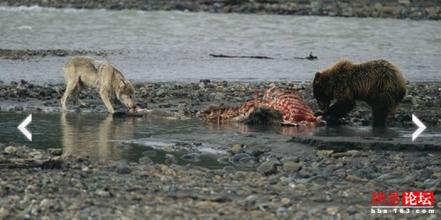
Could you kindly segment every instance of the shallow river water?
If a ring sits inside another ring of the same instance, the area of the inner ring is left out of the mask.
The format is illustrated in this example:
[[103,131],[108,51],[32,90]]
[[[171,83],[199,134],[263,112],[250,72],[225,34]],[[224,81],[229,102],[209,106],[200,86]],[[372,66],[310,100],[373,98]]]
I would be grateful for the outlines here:
[[[166,153],[174,155],[180,164],[193,163],[208,167],[217,167],[222,166],[216,159],[227,154],[231,146],[235,144],[243,144],[261,150],[268,148],[277,153],[282,153],[287,156],[312,151],[313,147],[288,141],[293,136],[328,136],[339,137],[343,140],[363,138],[387,140],[391,138],[396,138],[400,141],[410,142],[413,129],[392,128],[388,134],[377,135],[372,133],[370,127],[344,127],[337,129],[320,128],[307,130],[293,127],[251,126],[233,123],[221,126],[214,124],[208,124],[196,119],[182,120],[174,120],[155,115],[149,115],[141,118],[135,117],[118,118],[101,113],[34,113],[32,123],[28,128],[33,134],[33,142],[28,141],[15,127],[26,117],[27,113],[13,113],[1,112],[0,117],[0,143],[19,143],[38,148],[63,148],[63,153],[86,156],[95,159],[105,159],[135,161],[144,156],[148,156],[156,162],[164,162]],[[441,130],[426,130],[420,138],[421,143],[441,138]],[[192,154],[197,154],[200,160],[196,161],[190,159]]]
[[[125,10],[121,11],[58,9],[51,9],[36,7],[22,7],[16,8],[0,7],[0,49],[76,49],[99,50],[121,50],[122,54],[110,55],[106,58],[117,66],[130,79],[138,81],[156,81],[214,79],[241,80],[311,80],[316,71],[333,63],[341,57],[347,57],[356,61],[362,61],[380,58],[387,59],[398,65],[410,80],[441,80],[441,23],[437,21],[423,21],[388,19],[319,17],[263,15],[226,14],[171,12],[149,12]],[[36,82],[62,82],[62,66],[66,61],[67,57],[38,57],[29,61],[13,60],[0,60],[0,80],[5,81],[24,79]],[[221,53],[229,55],[262,55],[274,57],[274,60],[238,59],[228,59],[210,58],[209,53]],[[315,61],[297,60],[292,57],[305,57],[311,52],[320,58]]]
[[[422,21],[387,19],[318,17],[230,14],[189,13],[181,12],[157,12],[57,9],[34,7],[22,7],[16,8],[0,7],[0,49],[75,49],[121,51],[121,54],[112,54],[105,57],[121,70],[130,79],[138,82],[153,81],[195,81],[201,79],[236,80],[311,80],[315,72],[344,56],[357,61],[382,58],[395,62],[410,80],[441,80],[441,26],[439,21]],[[23,113],[0,113],[0,143],[21,143],[40,148],[63,148],[66,154],[80,154],[101,159],[121,159],[136,162],[141,156],[149,156],[155,161],[164,161],[166,152],[174,154],[180,163],[185,163],[189,153],[196,153],[201,155],[198,163],[208,167],[221,166],[215,158],[226,153],[232,144],[244,144],[258,148],[270,147],[273,151],[293,154],[299,151],[311,151],[312,147],[288,142],[291,136],[302,135],[354,137],[372,136],[369,126],[364,128],[300,130],[296,128],[264,127],[253,127],[237,124],[223,126],[209,125],[196,119],[184,120],[171,120],[155,116],[139,118],[114,118],[105,114],[87,113],[65,115],[58,113],[36,114],[30,128],[34,135],[33,142],[28,142],[16,127],[27,115]],[[35,57],[28,60],[0,60],[0,81],[6,82],[23,79],[38,83],[60,83],[63,79],[61,70],[68,57]],[[274,60],[210,58],[209,53],[233,55],[253,55],[272,56]],[[392,131],[389,138],[410,139],[413,130],[401,129]],[[314,61],[292,59],[306,56],[311,52],[320,58]],[[439,138],[441,132],[424,132],[423,138]]]

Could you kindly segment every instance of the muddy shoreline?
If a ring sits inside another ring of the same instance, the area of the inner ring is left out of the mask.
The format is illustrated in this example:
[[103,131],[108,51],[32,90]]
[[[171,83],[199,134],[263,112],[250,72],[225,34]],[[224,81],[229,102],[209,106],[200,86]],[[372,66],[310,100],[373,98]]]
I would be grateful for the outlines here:
[[22,0],[18,1],[6,0],[1,0],[0,5],[11,6],[36,6],[62,8],[91,9],[105,9],[114,10],[133,9],[149,11],[156,10],[163,10],[167,11],[171,10],[190,11],[196,12],[201,11],[217,13],[247,13],[270,14],[297,15],[341,16],[342,17],[367,17],[425,19],[439,20],[441,17],[441,4],[437,1],[411,1],[407,0],[393,1],[366,0],[346,1],[342,0],[334,1],[321,1],[287,0],[278,1],[264,0],[251,1],[247,0],[218,0],[214,1],[204,0],[192,1],[194,0],[175,0],[143,1],[139,0],[123,1],[114,0],[110,1],[58,0],[53,1],[39,0]]
[[[436,219],[441,203],[435,199],[435,214],[383,215],[371,213],[371,193],[379,191],[433,191],[437,199],[441,194],[441,153],[434,147],[423,149],[409,147],[405,152],[396,144],[394,149],[381,148],[375,143],[376,148],[365,148],[366,143],[350,143],[355,147],[346,147],[346,142],[322,139],[316,143],[293,138],[291,142],[311,144],[310,150],[291,153],[276,152],[270,148],[258,148],[247,143],[228,146],[227,154],[216,159],[223,167],[210,169],[192,164],[179,165],[173,153],[168,153],[164,163],[154,163],[147,153],[136,162],[91,159],[84,156],[68,154],[61,149],[38,150],[10,143],[0,143],[0,219],[19,218],[53,219],[66,218],[123,218],[140,219],[147,216],[160,219],[223,218],[231,219],[250,218],[267,219],[271,218],[294,219],[319,218],[339,219],[391,218],[399,217],[407,219]],[[256,90],[262,91],[269,86],[270,82],[236,82],[202,80],[192,83],[172,82],[135,84],[138,105],[163,112],[165,116],[174,118],[195,117],[198,111],[214,104],[237,105],[250,98]],[[64,85],[37,85],[24,81],[7,83],[0,82],[0,95],[1,111],[59,112],[59,98],[64,90]],[[439,127],[441,83],[410,83],[408,96],[390,122],[391,126],[414,126],[409,115],[415,112],[428,126]],[[71,111],[101,112],[105,115],[105,109],[95,90],[86,90],[79,95],[89,106],[79,108],[70,103]],[[360,105],[344,120],[347,124],[357,126],[368,126],[370,119],[370,110],[364,105]],[[313,109],[317,110],[309,82],[276,82],[277,86],[300,89],[303,98]],[[188,160],[193,160],[192,154],[187,154]]]
[[[271,82],[242,82],[212,81],[207,79],[196,82],[175,82],[135,83],[135,98],[139,107],[157,110],[176,117],[195,117],[199,111],[206,109],[210,106],[223,104],[232,106],[239,105],[252,98],[255,91],[263,92],[269,86]],[[23,80],[9,83],[0,82],[0,111],[53,112],[60,112],[59,99],[64,92],[64,84],[57,84],[37,85]],[[413,126],[410,115],[414,114],[424,121],[429,128],[441,125],[441,102],[439,98],[441,94],[441,82],[411,82],[408,86],[408,93],[399,109],[389,120],[389,126],[405,127]],[[80,99],[86,102],[87,106],[76,106],[72,97],[67,104],[71,111],[97,112],[106,112],[96,90],[92,89],[86,89],[79,94]],[[343,124],[354,126],[369,126],[371,119],[370,107],[361,101],[352,112],[342,120]],[[315,111],[319,111],[317,104],[312,95],[311,82],[281,82],[274,82],[278,87],[300,89],[300,93],[306,103]],[[126,111],[115,101],[120,111]]]

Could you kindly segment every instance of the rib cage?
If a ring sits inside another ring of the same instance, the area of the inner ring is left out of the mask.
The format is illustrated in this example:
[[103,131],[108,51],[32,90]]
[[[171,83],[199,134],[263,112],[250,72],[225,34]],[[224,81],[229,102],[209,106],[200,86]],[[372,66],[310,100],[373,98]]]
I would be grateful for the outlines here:
[[314,115],[312,109],[303,102],[297,91],[278,88],[276,87],[271,87],[265,91],[263,96],[261,97],[256,96],[253,100],[249,100],[239,107],[228,107],[224,106],[212,107],[202,112],[200,116],[209,121],[215,121],[219,122],[228,121],[244,121],[248,119],[253,112],[260,108],[275,110],[281,114],[282,118],[281,124],[294,126],[305,125],[310,125],[320,121],[320,119]]

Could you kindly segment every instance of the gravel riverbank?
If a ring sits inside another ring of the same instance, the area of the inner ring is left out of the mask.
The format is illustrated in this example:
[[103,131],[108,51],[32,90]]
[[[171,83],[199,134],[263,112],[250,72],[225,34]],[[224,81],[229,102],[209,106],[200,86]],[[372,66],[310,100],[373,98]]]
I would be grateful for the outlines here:
[[146,1],[142,0],[128,0],[122,1],[118,0],[104,1],[70,0],[54,0],[50,1],[44,0],[0,0],[0,5],[15,6],[32,6],[37,5],[45,7],[66,8],[106,9],[115,10],[129,9],[148,10],[167,10],[200,11],[230,13],[260,13],[271,14],[304,15],[339,16],[348,17],[371,17],[394,18],[429,19],[435,19],[437,20],[441,18],[441,5],[439,1],[431,0],[422,1],[404,0],[383,1],[381,0],[360,0],[350,1],[340,0],[336,1],[326,0],[196,0],[150,0]]
[[[166,82],[135,84],[135,95],[137,103],[140,107],[158,110],[179,117],[195,117],[198,112],[214,105],[240,105],[251,98],[255,91],[263,92],[269,86],[270,82],[236,82],[201,80],[197,82]],[[23,81],[18,82],[0,83],[0,111],[31,111],[54,112],[60,111],[59,100],[64,91],[64,85],[60,84],[54,85],[38,85]],[[410,115],[415,114],[430,127],[441,125],[441,114],[439,110],[441,106],[441,83],[435,82],[415,82],[408,85],[408,94],[397,112],[389,120],[389,126],[413,126]],[[81,107],[71,102],[67,105],[72,111],[101,112],[106,111],[96,91],[92,89],[87,89],[80,93],[80,98],[89,105]],[[371,110],[365,103],[358,103],[356,108],[341,122],[349,125],[360,126],[368,126],[371,120]],[[300,93],[306,103],[311,106],[314,111],[319,111],[317,104],[312,95],[312,88],[310,82],[274,82],[281,87],[300,89]],[[125,111],[121,107],[119,111]]]
[[[257,148],[246,143],[229,146],[226,154],[217,158],[218,163],[224,165],[211,169],[191,164],[177,165],[173,153],[167,154],[164,164],[154,164],[147,153],[136,162],[104,160],[93,160],[77,155],[65,154],[62,149],[37,150],[9,143],[0,143],[0,219],[53,219],[68,218],[79,219],[91,217],[98,219],[118,218],[141,219],[146,217],[158,219],[235,219],[250,218],[267,219],[274,218],[297,219],[317,218],[324,219],[359,219],[374,218],[437,219],[441,204],[437,199],[441,194],[441,153],[431,148],[420,150],[409,150],[374,148],[354,147],[346,148],[344,142],[331,140],[334,147],[328,149],[321,147],[289,154],[274,151],[270,148]],[[140,106],[158,110],[175,117],[194,117],[198,111],[211,105],[224,103],[230,105],[240,104],[251,97],[254,91],[260,91],[269,86],[269,82],[234,82],[202,80],[191,83],[166,82],[136,84],[136,97]],[[22,82],[0,83],[0,93],[1,111],[59,111],[59,99],[64,89],[64,85],[39,85]],[[412,126],[410,114],[415,112],[428,126],[439,126],[441,101],[441,83],[410,83],[409,93],[401,107],[390,122],[392,126]],[[371,192],[416,191],[422,190],[435,192],[435,214],[371,214]],[[80,108],[70,105],[73,110],[83,111],[106,112],[95,90],[86,90],[79,96],[90,105]],[[370,110],[364,105],[360,105],[343,121],[352,125],[367,126],[370,119]],[[277,86],[301,89],[300,93],[307,103],[317,110],[309,82],[276,82]],[[193,160],[195,154],[187,154],[186,159]]]
[[267,219],[271,218],[292,219],[318,218],[323,219],[359,219],[393,217],[408,219],[437,219],[440,203],[435,204],[435,214],[395,214],[383,215],[371,213],[370,205],[371,193],[378,191],[434,191],[436,199],[441,195],[441,154],[437,152],[417,152],[409,153],[381,151],[360,151],[354,150],[339,152],[324,150],[315,150],[311,153],[287,158],[281,156],[258,161],[259,165],[256,171],[242,171],[230,166],[213,170],[195,166],[153,164],[144,159],[137,163],[127,163],[119,161],[95,161],[71,156],[65,157],[59,149],[50,149],[46,151],[36,150],[21,146],[0,145],[0,219],[78,219],[89,218],[100,219],[117,218],[142,219],[146,217],[157,219],[191,219],[195,218],[210,219]]
[[123,54],[122,50],[116,51],[118,50],[110,51],[100,51],[78,50],[52,49],[32,50],[30,49],[0,49],[0,59],[19,60],[27,60],[35,58],[41,58],[49,56],[56,57],[74,56],[87,55],[97,56],[104,57],[108,55]]

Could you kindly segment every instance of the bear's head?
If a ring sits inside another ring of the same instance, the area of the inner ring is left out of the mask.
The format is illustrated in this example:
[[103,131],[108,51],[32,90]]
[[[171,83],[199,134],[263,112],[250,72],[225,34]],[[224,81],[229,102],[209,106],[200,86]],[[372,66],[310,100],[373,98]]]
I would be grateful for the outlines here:
[[329,77],[327,74],[323,74],[319,72],[318,71],[315,75],[313,82],[313,93],[314,97],[317,101],[320,109],[324,111],[326,111],[330,104],[333,98],[332,96],[332,92],[330,86]]

